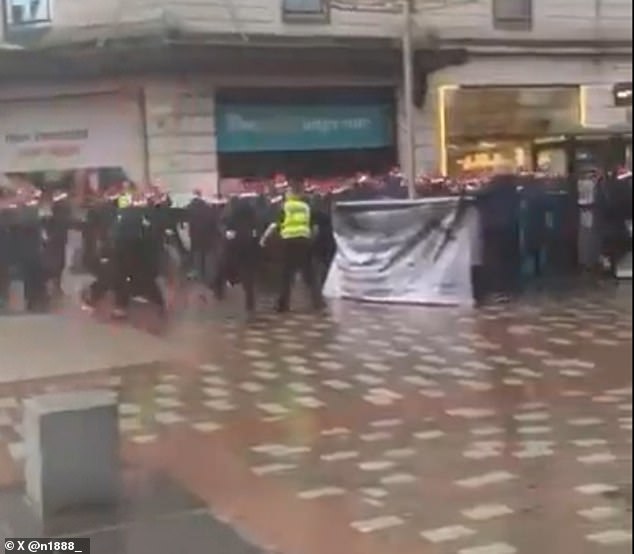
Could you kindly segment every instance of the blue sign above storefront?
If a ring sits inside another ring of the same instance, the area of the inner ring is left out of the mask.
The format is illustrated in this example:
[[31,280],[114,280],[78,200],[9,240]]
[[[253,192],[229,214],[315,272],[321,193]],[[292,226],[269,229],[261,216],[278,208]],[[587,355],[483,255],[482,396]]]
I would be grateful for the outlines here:
[[299,106],[277,105],[237,105],[221,104],[216,107],[216,120],[217,150],[222,153],[241,152],[278,151],[333,150],[386,147],[393,143],[392,107],[385,105],[309,105]]

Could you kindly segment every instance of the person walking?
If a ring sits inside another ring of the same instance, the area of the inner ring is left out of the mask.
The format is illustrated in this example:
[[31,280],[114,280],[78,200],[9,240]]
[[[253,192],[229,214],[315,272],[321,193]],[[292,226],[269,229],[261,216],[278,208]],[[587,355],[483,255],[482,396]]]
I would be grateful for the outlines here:
[[255,287],[255,278],[259,260],[258,251],[259,224],[253,197],[247,196],[234,198],[227,207],[221,222],[223,233],[223,238],[220,248],[219,262],[214,280],[214,294],[219,301],[224,298],[227,281],[241,284],[244,291],[246,312],[252,315],[256,308]]
[[161,238],[160,229],[148,205],[140,200],[129,204],[119,196],[119,208],[114,225],[113,239],[115,304],[116,304],[114,315],[118,317],[125,317],[131,298],[138,294],[156,305],[163,315],[165,308],[165,302],[157,282],[160,262]]
[[11,237],[12,226],[15,220],[15,209],[10,206],[8,195],[3,195],[3,191],[0,187],[0,314],[3,310],[8,308],[9,300],[9,294],[11,279],[10,275],[12,263],[12,235]]
[[207,283],[208,277],[208,258],[212,245],[214,216],[212,207],[203,199],[202,192],[198,189],[194,191],[194,197],[186,208],[186,220],[189,228],[190,248],[190,264],[193,276],[203,283]]
[[302,196],[302,188],[300,182],[294,181],[286,192],[278,220],[270,225],[262,237],[260,244],[264,247],[268,239],[275,231],[279,232],[282,244],[282,265],[280,289],[276,308],[279,313],[284,313],[290,310],[291,290],[296,274],[300,272],[305,283],[309,290],[314,310],[318,310],[324,307],[320,289],[313,266],[313,230],[312,211],[310,206]]
[[27,191],[21,199],[18,209],[18,223],[16,241],[16,251],[18,255],[18,264],[23,284],[25,305],[28,312],[39,312],[47,310],[49,300],[46,289],[45,273],[42,259],[43,241],[43,229],[39,211],[39,191]]

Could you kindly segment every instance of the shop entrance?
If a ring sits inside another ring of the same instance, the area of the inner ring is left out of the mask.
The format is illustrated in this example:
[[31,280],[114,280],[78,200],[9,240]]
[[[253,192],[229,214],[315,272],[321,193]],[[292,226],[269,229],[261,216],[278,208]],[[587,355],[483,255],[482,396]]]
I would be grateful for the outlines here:
[[220,156],[219,169],[221,176],[232,178],[244,178],[257,179],[266,178],[281,172],[287,175],[300,176],[319,179],[325,179],[340,176],[353,175],[358,172],[367,172],[373,174],[385,174],[396,164],[396,151],[394,147],[386,148],[312,151],[297,151],[238,153],[225,154]]

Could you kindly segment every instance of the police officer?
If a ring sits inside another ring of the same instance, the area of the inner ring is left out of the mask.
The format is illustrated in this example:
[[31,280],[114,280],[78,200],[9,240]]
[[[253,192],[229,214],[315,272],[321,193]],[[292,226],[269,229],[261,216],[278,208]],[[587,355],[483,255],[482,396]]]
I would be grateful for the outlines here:
[[324,306],[320,288],[313,267],[313,224],[310,206],[302,196],[302,187],[298,181],[292,181],[291,187],[287,190],[277,222],[271,224],[261,239],[261,245],[264,246],[270,235],[277,230],[280,236],[282,245],[282,269],[280,290],[276,308],[278,312],[283,313],[290,309],[291,289],[296,274],[300,272],[305,283],[309,290],[314,309],[318,310]]

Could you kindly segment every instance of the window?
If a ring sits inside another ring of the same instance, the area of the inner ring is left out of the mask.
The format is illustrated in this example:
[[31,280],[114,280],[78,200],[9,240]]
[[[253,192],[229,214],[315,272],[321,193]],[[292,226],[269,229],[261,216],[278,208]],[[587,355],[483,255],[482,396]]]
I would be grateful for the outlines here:
[[516,30],[527,30],[532,28],[533,14],[533,4],[532,0],[492,0],[493,4],[493,21],[495,29]]
[[[442,135],[444,139],[443,169],[450,175],[481,174],[502,167],[533,169],[532,144],[534,139],[562,134],[571,129],[576,129],[579,124],[580,88],[575,86],[534,87],[494,87],[462,87],[441,91],[444,111]],[[550,166],[551,170],[560,170],[564,161],[557,152],[544,150],[539,163]]]
[[14,28],[37,26],[50,24],[51,20],[51,4],[52,0],[4,0],[6,24],[9,29]]
[[323,22],[328,19],[329,13],[328,4],[328,0],[281,0],[283,16],[284,20],[289,21],[302,21],[300,22],[310,21]]

